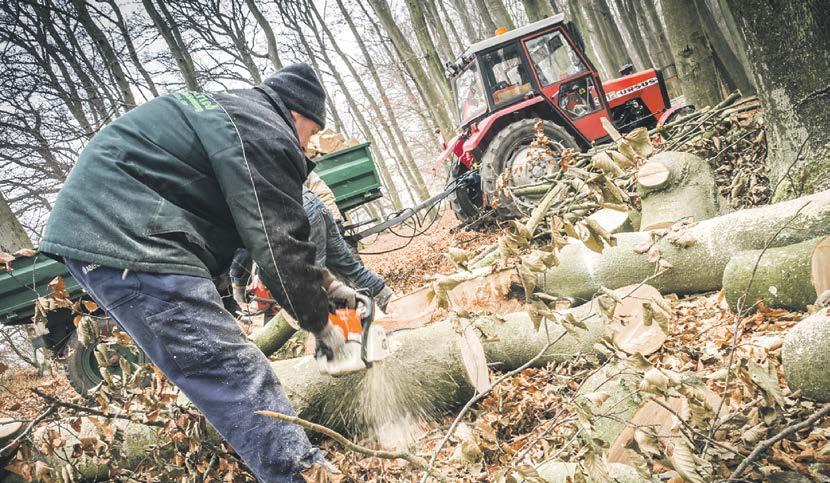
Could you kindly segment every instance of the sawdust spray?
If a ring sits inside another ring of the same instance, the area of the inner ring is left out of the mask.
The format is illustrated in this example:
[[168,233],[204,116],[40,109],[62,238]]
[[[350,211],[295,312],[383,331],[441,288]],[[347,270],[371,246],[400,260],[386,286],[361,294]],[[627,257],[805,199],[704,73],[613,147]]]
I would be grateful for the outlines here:
[[412,445],[424,434],[428,422],[434,419],[434,410],[425,404],[425,389],[413,375],[412,371],[403,370],[402,364],[398,364],[393,355],[386,360],[376,363],[366,371],[356,390],[359,409],[358,415],[368,432],[367,436],[375,440],[382,446],[389,449],[403,450]]

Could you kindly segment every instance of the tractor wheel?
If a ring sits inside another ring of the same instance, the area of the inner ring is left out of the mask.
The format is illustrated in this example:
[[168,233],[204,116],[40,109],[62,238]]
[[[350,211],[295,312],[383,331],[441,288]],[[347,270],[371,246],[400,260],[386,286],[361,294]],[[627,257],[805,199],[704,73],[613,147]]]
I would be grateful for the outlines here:
[[506,126],[492,139],[481,160],[481,169],[482,189],[486,196],[486,203],[496,209],[500,217],[507,218],[515,218],[529,213],[529,208],[521,206],[521,199],[533,200],[543,196],[542,194],[516,198],[499,187],[499,177],[504,173],[509,173],[508,187],[513,187],[542,182],[544,176],[552,175],[559,170],[559,157],[567,147],[577,151],[579,147],[573,137],[563,128],[549,121],[544,122],[544,133],[553,143],[554,158],[537,162],[532,159],[530,145],[535,136],[534,126],[537,119],[522,119]]
[[[475,220],[480,214],[482,207],[482,194],[480,182],[473,185],[465,187],[460,187],[450,194],[447,199],[458,221],[465,225]],[[460,163],[456,162],[451,171],[451,176],[453,180],[465,174],[468,170],[465,166]]]
[[[99,341],[91,341],[85,346],[78,340],[78,334],[77,330],[71,334],[66,346],[65,360],[67,376],[72,387],[82,396],[87,396],[90,390],[95,387],[103,381],[94,351]],[[116,344],[110,347],[115,352],[129,361],[139,365],[149,362],[142,350],[132,344],[126,345]],[[108,318],[97,318],[99,332],[102,336],[111,334],[116,325],[114,321]],[[107,368],[112,375],[120,375],[121,371],[117,358],[114,357]]]

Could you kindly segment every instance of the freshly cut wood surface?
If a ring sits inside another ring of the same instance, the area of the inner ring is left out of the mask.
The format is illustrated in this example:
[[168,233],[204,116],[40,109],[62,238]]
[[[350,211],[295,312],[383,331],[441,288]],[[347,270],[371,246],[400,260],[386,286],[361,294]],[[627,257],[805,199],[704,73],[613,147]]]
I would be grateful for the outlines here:
[[637,176],[638,182],[641,186],[648,188],[658,188],[666,184],[669,178],[670,173],[668,168],[663,163],[651,161],[644,164],[639,168]]

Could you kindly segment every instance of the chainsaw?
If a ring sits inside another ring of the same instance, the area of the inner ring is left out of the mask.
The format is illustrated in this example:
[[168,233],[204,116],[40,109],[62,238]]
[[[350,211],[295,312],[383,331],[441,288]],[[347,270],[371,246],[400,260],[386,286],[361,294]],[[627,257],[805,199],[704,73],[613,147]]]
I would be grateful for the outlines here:
[[374,303],[372,299],[364,294],[358,293],[356,297],[357,308],[341,307],[331,307],[328,319],[336,328],[342,331],[345,341],[344,351],[337,357],[328,349],[318,344],[316,357],[321,373],[337,377],[359,372],[372,367],[373,363],[383,360],[388,354],[388,343],[385,330],[381,327],[373,324],[374,318]]

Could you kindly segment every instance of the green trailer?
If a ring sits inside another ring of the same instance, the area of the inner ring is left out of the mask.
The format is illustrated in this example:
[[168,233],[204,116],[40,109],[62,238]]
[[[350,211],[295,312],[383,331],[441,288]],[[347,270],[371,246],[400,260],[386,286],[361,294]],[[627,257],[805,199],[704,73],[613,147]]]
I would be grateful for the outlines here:
[[381,183],[371,154],[370,143],[364,143],[331,153],[315,160],[317,164],[315,171],[334,193],[338,207],[343,213],[381,197]]
[[[31,257],[21,257],[11,261],[12,271],[0,271],[0,326],[32,324],[37,298],[49,294],[48,283],[57,277],[62,277],[71,299],[76,300],[85,296],[83,290],[70,275],[64,265],[41,254]],[[366,203],[381,197],[381,185],[368,142],[318,157],[315,171],[334,192],[338,207],[345,213]],[[48,313],[46,326],[50,333],[34,340],[34,344],[47,348],[64,357],[70,381],[75,389],[83,394],[101,380],[94,354],[94,344],[85,347],[79,343],[74,328],[72,312],[67,308]],[[111,323],[102,317],[99,329],[105,333],[111,329]]]

